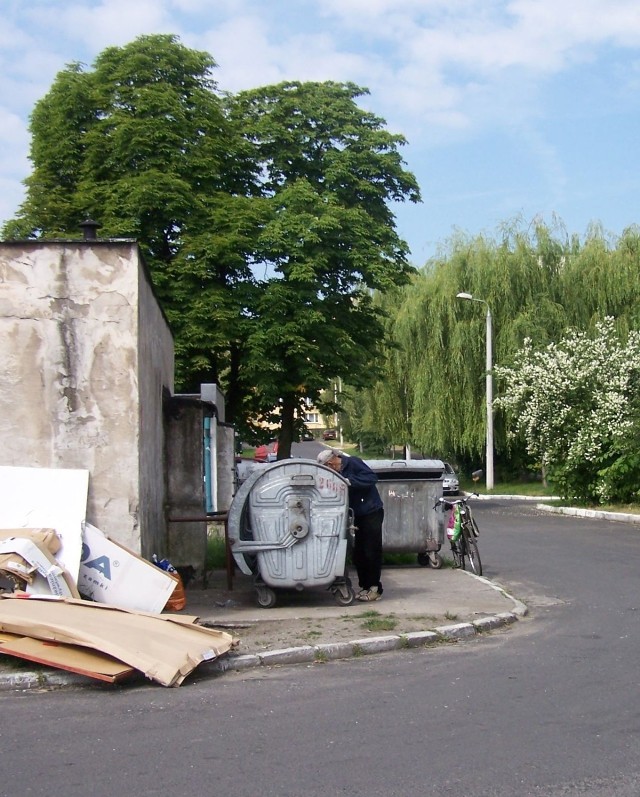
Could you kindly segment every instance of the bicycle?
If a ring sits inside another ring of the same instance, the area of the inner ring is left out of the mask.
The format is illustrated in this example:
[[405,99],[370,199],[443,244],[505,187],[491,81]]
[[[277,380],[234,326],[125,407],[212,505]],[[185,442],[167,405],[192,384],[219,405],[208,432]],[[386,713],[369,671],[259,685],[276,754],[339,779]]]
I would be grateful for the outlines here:
[[478,497],[478,493],[472,493],[465,497],[451,500],[443,497],[439,498],[434,507],[442,506],[443,511],[452,511],[451,518],[453,522],[447,529],[447,535],[449,539],[455,567],[466,569],[465,559],[468,559],[469,569],[476,575],[482,575],[482,566],[477,541],[480,532],[468,502],[472,497]]

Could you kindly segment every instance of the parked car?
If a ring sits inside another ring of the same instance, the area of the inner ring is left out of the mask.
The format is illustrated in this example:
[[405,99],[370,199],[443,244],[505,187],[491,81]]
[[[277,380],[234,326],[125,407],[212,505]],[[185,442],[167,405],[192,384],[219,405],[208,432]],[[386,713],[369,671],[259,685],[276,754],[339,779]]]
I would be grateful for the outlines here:
[[443,494],[448,495],[457,495],[459,492],[459,480],[455,472],[450,464],[444,461],[443,486]]
[[326,441],[327,440],[337,440],[337,429],[325,429],[322,434],[322,439]]
[[276,440],[272,440],[267,444],[256,447],[254,455],[254,460],[260,462],[275,462],[277,459],[278,443]]

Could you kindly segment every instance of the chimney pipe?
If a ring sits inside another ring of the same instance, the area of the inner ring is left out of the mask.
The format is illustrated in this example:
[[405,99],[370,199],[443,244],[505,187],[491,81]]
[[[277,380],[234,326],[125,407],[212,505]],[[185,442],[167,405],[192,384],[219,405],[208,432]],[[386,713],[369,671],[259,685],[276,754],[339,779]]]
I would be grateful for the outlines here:
[[92,219],[86,219],[79,225],[83,233],[84,241],[92,241],[97,240],[97,230],[101,225],[97,222]]

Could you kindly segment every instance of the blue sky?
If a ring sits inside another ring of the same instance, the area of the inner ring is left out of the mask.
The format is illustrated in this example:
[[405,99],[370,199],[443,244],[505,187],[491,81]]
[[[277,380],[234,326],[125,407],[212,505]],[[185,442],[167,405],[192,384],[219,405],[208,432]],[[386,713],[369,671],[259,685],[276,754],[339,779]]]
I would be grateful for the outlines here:
[[552,226],[558,218],[568,233],[584,237],[591,223],[600,223],[614,237],[640,220],[640,6],[637,0],[106,0],[0,0],[0,223],[14,215],[23,197],[22,181],[30,171],[28,119],[35,102],[47,92],[57,72],[72,60],[90,64],[106,46],[125,44],[139,35],[159,32],[176,34],[186,46],[208,51],[220,65],[215,74],[220,89],[234,92],[291,79],[351,81],[371,91],[361,104],[386,120],[389,128],[409,139],[403,153],[407,168],[417,176],[424,202],[395,206],[398,232],[410,245],[412,262],[420,266],[439,250],[457,229],[471,235],[497,235],[501,226],[520,218],[525,226],[538,217]]

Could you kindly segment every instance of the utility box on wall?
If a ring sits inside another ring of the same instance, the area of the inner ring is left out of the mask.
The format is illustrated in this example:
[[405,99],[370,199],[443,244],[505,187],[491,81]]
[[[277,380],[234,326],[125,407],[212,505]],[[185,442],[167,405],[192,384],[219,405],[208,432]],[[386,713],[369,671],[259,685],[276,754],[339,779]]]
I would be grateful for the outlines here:
[[166,539],[163,402],[173,392],[174,350],[170,329],[154,295],[149,276],[135,240],[104,240],[0,242],[0,369],[4,377],[0,385],[0,465],[87,469],[90,474],[87,519],[116,541],[146,558],[163,547]]

